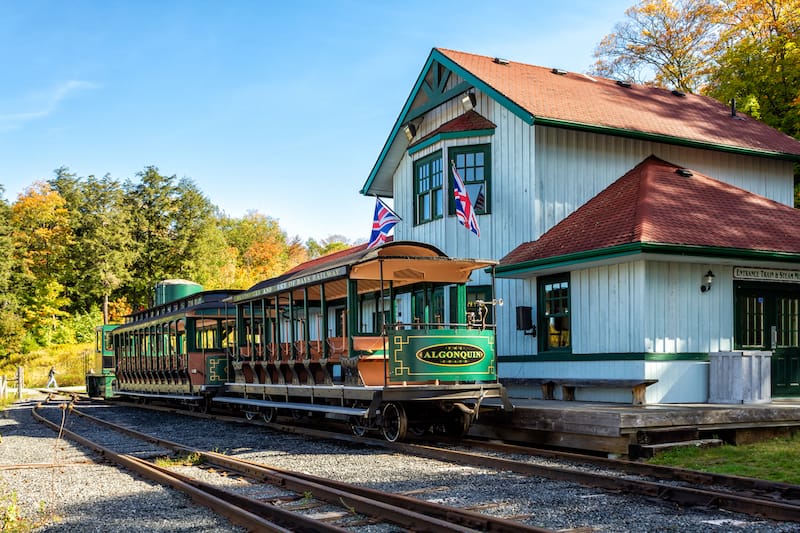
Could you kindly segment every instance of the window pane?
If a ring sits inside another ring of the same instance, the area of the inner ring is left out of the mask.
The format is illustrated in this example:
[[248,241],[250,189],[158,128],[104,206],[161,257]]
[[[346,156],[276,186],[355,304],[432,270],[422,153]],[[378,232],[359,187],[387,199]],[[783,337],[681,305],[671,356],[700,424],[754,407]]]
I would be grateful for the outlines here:
[[565,280],[540,281],[540,297],[539,308],[543,310],[541,326],[547,333],[543,336],[541,348],[545,350],[557,350],[569,349],[571,340],[570,335],[569,299],[569,282]]

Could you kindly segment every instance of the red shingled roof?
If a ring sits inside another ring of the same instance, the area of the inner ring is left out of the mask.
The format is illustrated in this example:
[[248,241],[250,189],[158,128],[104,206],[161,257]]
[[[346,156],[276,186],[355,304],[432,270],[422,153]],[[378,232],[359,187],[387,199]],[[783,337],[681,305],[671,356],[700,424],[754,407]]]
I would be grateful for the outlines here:
[[501,266],[636,243],[647,243],[756,250],[769,252],[800,253],[800,211],[693,171],[691,176],[685,177],[678,173],[679,167],[655,157],[650,156],[535,241],[523,243],[500,260]]
[[502,65],[489,57],[438,48],[438,52],[457,64],[501,95],[531,114],[535,123],[537,119],[564,122],[573,125],[629,131],[745,150],[753,150],[800,156],[800,142],[742,113],[732,118],[729,107],[711,98],[692,94],[677,96],[670,91],[635,84],[628,88],[618,85],[614,80],[592,77],[575,73],[556,74],[550,69],[510,61]]

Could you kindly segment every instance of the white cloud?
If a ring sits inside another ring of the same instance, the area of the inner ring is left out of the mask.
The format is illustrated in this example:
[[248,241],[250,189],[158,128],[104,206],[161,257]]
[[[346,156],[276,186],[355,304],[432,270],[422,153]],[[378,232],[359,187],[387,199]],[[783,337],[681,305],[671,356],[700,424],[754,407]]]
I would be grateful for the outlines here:
[[99,86],[91,81],[77,80],[68,80],[46,91],[32,93],[25,98],[25,102],[12,104],[15,108],[28,108],[27,110],[7,113],[0,113],[0,131],[7,131],[20,128],[29,122],[46,118],[52,114],[60,107],[61,103],[76,93],[95,89]]

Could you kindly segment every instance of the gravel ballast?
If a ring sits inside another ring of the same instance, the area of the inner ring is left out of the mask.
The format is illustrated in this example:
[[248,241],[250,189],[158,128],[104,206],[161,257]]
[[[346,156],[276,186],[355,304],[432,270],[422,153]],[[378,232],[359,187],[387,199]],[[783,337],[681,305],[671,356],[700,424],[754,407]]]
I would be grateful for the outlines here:
[[[0,413],[0,514],[8,512],[15,496],[18,512],[27,523],[38,527],[36,531],[61,532],[108,532],[112,531],[139,532],[240,532],[245,530],[234,526],[227,520],[194,503],[180,492],[159,486],[106,463],[99,463],[96,455],[65,439],[59,439],[51,429],[35,421],[30,413],[35,402],[14,403]],[[42,463],[55,466],[30,467]]]
[[[566,483],[419,458],[363,447],[275,432],[264,427],[213,421],[129,408],[79,407],[93,415],[124,423],[139,430],[202,449],[212,450],[260,463],[394,492],[413,491],[418,497],[459,507],[477,506],[492,514],[515,515],[528,524],[553,529],[590,528],[594,531],[632,532],[651,531],[692,531],[783,532],[798,531],[799,524],[774,522],[712,509],[688,508],[653,502],[630,495],[616,494]],[[31,419],[31,403],[17,404],[0,413],[0,494],[16,492],[20,506],[32,519],[45,521],[40,531],[241,531],[224,520],[170,489],[161,488],[109,465],[91,463],[94,456],[66,440],[57,440],[53,431]],[[32,463],[57,463],[57,467],[2,469],[6,465],[24,465]],[[38,513],[40,502],[44,502],[44,513]]]

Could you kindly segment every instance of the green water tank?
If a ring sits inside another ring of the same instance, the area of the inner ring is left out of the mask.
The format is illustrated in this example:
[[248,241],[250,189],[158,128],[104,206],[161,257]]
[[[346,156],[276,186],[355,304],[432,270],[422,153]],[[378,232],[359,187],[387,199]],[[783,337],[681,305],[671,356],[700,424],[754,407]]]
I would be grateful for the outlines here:
[[186,280],[176,279],[166,280],[160,282],[155,285],[155,306],[162,305],[203,291],[202,285]]

